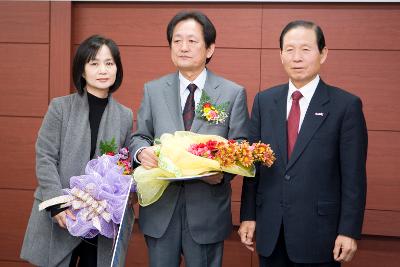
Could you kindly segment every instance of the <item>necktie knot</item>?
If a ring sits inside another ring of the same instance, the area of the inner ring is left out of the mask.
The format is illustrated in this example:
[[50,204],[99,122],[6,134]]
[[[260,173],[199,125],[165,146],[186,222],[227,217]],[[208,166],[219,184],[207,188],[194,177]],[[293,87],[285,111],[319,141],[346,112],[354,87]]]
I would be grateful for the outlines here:
[[194,93],[197,88],[197,86],[195,84],[191,83],[190,83],[187,88],[189,89],[190,93],[190,94],[194,94]]
[[303,96],[300,91],[295,91],[293,92],[291,97],[293,101],[299,101]]

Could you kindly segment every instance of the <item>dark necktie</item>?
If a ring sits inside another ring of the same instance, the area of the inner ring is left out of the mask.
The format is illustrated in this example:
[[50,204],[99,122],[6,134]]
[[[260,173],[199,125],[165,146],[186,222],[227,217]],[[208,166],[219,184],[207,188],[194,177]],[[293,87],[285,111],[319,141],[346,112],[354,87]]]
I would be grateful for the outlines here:
[[195,105],[194,94],[197,87],[195,84],[191,83],[192,84],[189,84],[187,88],[188,88],[190,92],[187,98],[183,111],[183,119],[185,130],[188,131],[192,128],[191,127],[195,114]]
[[289,114],[287,123],[287,127],[288,147],[287,145],[288,153],[288,158],[289,160],[297,139],[299,127],[300,115],[300,111],[299,100],[303,97],[300,91],[294,91],[291,97],[292,99],[292,105]]

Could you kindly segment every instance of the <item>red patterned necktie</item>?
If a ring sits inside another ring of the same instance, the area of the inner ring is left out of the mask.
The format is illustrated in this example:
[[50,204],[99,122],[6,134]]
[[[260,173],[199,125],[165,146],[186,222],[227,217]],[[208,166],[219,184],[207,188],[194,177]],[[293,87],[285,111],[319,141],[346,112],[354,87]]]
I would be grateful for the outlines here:
[[188,88],[190,92],[187,98],[183,111],[183,119],[185,130],[188,131],[192,128],[191,127],[195,114],[195,105],[194,94],[197,87],[195,84],[191,83],[192,84],[189,84],[187,88]]
[[299,92],[301,91],[294,91],[291,97],[292,99],[292,105],[289,114],[287,122],[287,129],[288,147],[287,145],[288,153],[288,158],[289,160],[295,144],[298,135],[300,116],[300,111],[299,100],[304,96]]

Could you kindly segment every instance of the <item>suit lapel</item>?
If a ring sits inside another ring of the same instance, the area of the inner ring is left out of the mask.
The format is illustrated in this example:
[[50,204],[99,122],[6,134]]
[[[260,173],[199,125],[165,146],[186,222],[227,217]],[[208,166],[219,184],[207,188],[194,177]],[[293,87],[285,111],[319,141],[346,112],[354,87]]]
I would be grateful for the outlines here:
[[184,127],[181,106],[179,80],[178,73],[175,73],[177,74],[170,77],[172,78],[166,81],[166,86],[162,88],[165,102],[167,105],[170,113],[170,117],[173,122],[174,122],[176,130],[184,130]]
[[329,98],[326,85],[321,79],[316,90],[308,108],[303,122],[295,145],[290,159],[286,169],[289,169],[297,160],[311,139],[314,134],[318,129],[323,122],[327,117],[329,113],[327,106],[325,104],[329,102]]
[[280,154],[283,161],[286,166],[287,162],[287,125],[286,121],[287,107],[287,102],[288,84],[283,86],[283,87],[280,93],[276,96],[275,100],[276,108],[272,109],[273,115],[272,113],[273,123],[273,127],[275,132],[275,136],[277,137]]
[[[216,90],[220,84],[218,77],[215,75],[209,70],[207,70],[207,76],[205,84],[203,91],[207,93],[210,97],[212,102],[212,104],[217,104],[217,102],[220,96],[220,90]],[[195,116],[191,129],[192,132],[198,132],[201,127],[205,123],[210,123],[200,118],[198,118],[199,114],[195,114]]]

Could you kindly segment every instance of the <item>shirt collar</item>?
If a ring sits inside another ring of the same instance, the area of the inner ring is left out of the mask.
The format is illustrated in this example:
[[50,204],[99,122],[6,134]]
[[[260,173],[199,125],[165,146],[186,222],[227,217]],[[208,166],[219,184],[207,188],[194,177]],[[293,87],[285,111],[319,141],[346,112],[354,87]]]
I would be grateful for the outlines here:
[[309,102],[310,102],[312,97],[315,92],[317,87],[320,80],[320,78],[318,74],[314,79],[307,84],[302,87],[298,89],[295,87],[291,80],[289,80],[288,100],[288,101],[291,100],[291,96],[294,91],[300,91],[304,98]]
[[180,87],[181,94],[185,91],[187,87],[190,83],[194,83],[197,87],[198,89],[203,90],[204,88],[207,76],[207,71],[205,67],[203,70],[194,81],[190,81],[187,79],[179,72],[179,78],[181,86]]

